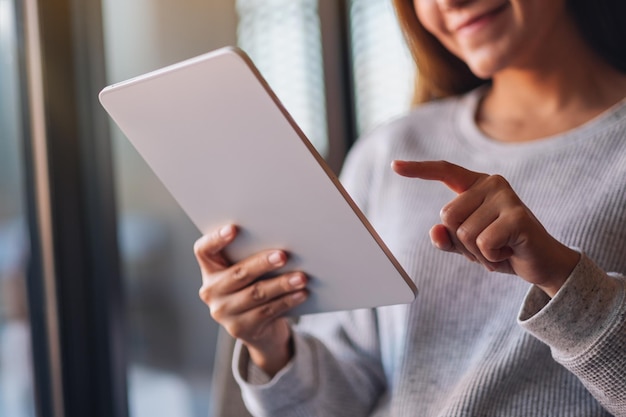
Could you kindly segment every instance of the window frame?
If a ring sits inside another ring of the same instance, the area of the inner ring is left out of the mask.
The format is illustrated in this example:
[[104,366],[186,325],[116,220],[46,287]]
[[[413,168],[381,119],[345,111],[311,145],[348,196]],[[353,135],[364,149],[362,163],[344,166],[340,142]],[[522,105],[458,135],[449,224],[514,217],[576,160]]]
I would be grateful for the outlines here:
[[108,121],[97,101],[97,93],[104,84],[104,56],[100,0],[27,0],[23,2],[16,1],[20,44],[20,65],[25,76],[21,83],[24,112],[24,162],[28,225],[31,250],[28,268],[27,289],[32,334],[35,394],[37,414],[43,417],[128,416],[126,377],[124,311],[117,241],[115,200]]

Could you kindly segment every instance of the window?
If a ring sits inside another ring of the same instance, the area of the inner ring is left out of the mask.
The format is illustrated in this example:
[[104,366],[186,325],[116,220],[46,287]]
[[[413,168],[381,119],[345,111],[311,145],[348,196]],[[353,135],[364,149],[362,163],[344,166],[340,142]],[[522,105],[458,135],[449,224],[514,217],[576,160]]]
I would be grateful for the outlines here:
[[410,107],[415,67],[405,44],[390,0],[350,0],[350,32],[354,77],[355,104],[357,124],[357,131],[361,134],[366,133],[376,126],[405,113]]
[[320,24],[316,0],[237,0],[238,21],[238,45],[247,52],[278,97],[308,138],[322,155],[326,155],[328,147],[324,87],[324,81]]

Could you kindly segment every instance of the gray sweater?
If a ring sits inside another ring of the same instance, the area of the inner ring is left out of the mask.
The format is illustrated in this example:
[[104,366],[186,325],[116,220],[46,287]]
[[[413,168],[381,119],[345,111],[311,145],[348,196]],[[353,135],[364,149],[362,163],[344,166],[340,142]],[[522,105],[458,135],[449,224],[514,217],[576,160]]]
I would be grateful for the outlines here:
[[[348,158],[341,177],[344,184],[421,291],[413,304],[302,317],[294,332],[295,356],[291,362],[271,380],[250,363],[246,350],[238,343],[232,367],[249,410],[256,416],[397,416],[520,416],[626,416],[626,150],[626,100],[584,125],[561,135],[527,143],[509,144],[493,141],[483,135],[473,121],[481,89],[462,97],[433,102],[359,140]],[[443,184],[399,177],[390,170],[391,160],[447,160],[476,171],[502,174],[552,235],[584,254],[566,283],[553,299],[516,276],[489,272],[458,255],[437,251],[430,243],[427,230],[438,221],[440,208],[455,196]]]

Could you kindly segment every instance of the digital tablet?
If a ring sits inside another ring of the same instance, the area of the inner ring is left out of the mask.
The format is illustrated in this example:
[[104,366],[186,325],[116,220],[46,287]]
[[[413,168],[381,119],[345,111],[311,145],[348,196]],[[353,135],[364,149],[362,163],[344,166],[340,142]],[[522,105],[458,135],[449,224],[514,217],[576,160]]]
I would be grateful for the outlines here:
[[225,224],[235,223],[240,230],[238,237],[226,250],[230,260],[237,261],[264,249],[283,249],[289,254],[289,261],[280,271],[301,270],[308,276],[310,296],[307,301],[289,314],[296,315],[408,303],[415,299],[417,288],[341,185],[338,180],[286,111],[244,52],[229,46],[105,88],[99,95],[102,105],[200,231],[205,233]]

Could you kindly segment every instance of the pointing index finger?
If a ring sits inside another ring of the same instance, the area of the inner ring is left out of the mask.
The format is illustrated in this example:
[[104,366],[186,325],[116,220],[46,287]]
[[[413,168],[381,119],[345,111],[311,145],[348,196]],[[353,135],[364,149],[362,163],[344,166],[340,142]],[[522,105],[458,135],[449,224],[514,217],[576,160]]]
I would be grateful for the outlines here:
[[392,163],[392,169],[398,174],[406,177],[440,181],[456,193],[461,193],[467,190],[486,174],[484,174],[468,170],[462,167],[446,161],[410,161],[394,160]]

